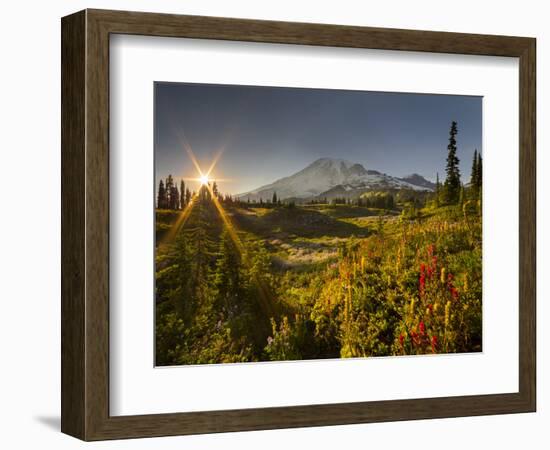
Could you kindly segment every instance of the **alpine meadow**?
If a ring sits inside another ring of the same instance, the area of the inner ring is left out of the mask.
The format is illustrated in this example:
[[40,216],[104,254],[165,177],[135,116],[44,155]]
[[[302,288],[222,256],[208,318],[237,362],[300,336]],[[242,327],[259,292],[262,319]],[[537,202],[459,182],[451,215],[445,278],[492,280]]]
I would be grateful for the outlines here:
[[156,366],[482,352],[482,97],[465,96],[156,82],[155,87],[155,362]]

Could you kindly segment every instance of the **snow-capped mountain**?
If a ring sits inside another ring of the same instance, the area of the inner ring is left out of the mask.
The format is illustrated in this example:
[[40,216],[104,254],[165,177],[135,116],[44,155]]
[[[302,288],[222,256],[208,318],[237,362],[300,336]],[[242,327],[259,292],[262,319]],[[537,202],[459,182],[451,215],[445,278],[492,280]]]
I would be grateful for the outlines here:
[[429,181],[417,174],[412,175],[406,179],[397,178],[374,170],[367,170],[362,165],[341,159],[327,158],[320,158],[300,171],[290,176],[282,178],[268,185],[262,186],[252,191],[238,195],[239,198],[249,198],[253,200],[263,199],[268,200],[276,193],[279,199],[296,198],[302,199],[327,196],[332,197],[333,191],[342,192],[347,192],[347,197],[355,191],[359,194],[368,190],[405,189],[432,191],[433,187]]

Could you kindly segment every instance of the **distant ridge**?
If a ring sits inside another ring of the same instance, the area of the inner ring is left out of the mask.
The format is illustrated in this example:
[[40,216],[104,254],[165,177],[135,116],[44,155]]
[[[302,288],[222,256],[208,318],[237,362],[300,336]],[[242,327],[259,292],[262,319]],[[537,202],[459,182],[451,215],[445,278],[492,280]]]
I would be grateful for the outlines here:
[[402,180],[415,185],[418,186],[427,188],[429,190],[435,190],[436,184],[426,179],[420,175],[415,173],[412,174],[401,178],[401,180]]

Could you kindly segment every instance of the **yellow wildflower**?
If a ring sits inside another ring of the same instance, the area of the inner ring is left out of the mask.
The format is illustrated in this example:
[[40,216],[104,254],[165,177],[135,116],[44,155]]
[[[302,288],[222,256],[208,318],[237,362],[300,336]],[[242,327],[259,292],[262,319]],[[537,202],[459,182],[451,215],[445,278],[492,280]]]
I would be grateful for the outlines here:
[[447,327],[449,323],[450,313],[451,302],[449,301],[447,301],[445,308],[445,327]]

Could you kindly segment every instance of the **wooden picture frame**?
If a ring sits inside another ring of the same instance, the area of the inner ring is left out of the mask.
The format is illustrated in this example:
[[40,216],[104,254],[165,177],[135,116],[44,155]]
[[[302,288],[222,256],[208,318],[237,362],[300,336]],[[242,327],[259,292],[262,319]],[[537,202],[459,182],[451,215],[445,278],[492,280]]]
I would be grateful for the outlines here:
[[[344,26],[99,10],[85,10],[63,18],[62,28],[62,408],[61,427],[63,432],[84,440],[94,440],[301,427],[526,412],[535,411],[536,405],[536,143],[535,105],[536,41],[532,38]],[[519,387],[518,393],[279,407],[252,409],[127,416],[109,416],[109,35],[118,33],[140,35],[375,49],[515,57],[519,58],[520,176],[519,199]]]

